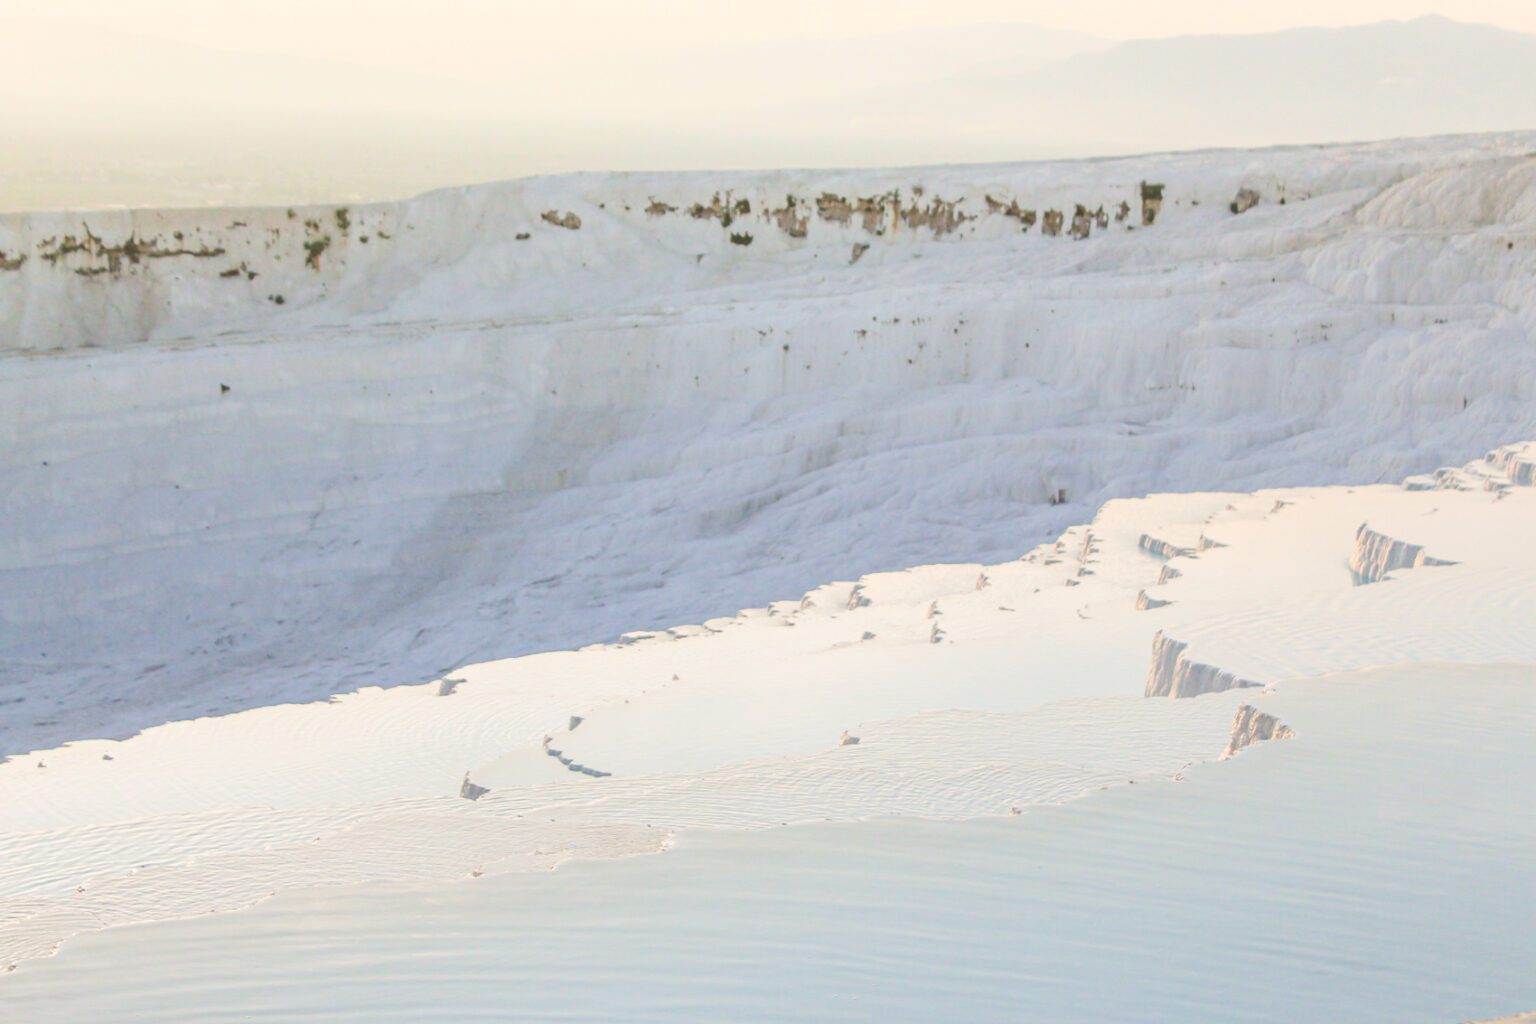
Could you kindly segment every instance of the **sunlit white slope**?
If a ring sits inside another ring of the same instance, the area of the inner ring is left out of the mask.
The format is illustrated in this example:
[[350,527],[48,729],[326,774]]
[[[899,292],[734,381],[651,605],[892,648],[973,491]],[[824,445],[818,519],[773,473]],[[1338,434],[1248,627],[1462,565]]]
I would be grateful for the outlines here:
[[[90,736],[121,736],[162,721],[434,677],[456,665],[597,640],[797,594],[823,580],[933,561],[1001,561],[1087,517],[1106,500],[1160,490],[1391,480],[1536,431],[1534,136],[1508,135],[1355,146],[1151,156],[1119,160],[874,171],[592,175],[510,182],[369,207],[30,215],[0,218],[0,445],[0,751],[12,752]],[[1155,223],[1145,224],[1139,182],[1165,185]],[[1259,205],[1235,216],[1228,205],[1243,186],[1259,192]],[[1079,203],[1088,238],[1070,238]]]
[[[1518,471],[1493,489],[1344,487],[1158,496],[1110,503],[1091,521],[1009,563],[926,566],[825,585],[792,600],[689,626],[628,634],[622,642],[471,666],[435,682],[160,726],[124,742],[81,742],[0,764],[0,962],[45,956],[79,931],[246,906],[278,890],[370,882],[425,880],[552,867],[572,858],[610,858],[665,850],[682,831],[897,816],[949,819],[1015,814],[1143,779],[1177,779],[1191,763],[1244,756],[1254,744],[1310,741],[1283,717],[1292,682],[1397,665],[1506,665],[1536,673],[1528,610],[1536,605],[1536,488],[1518,484]],[[1362,585],[1350,568],[1362,521],[1455,558],[1455,564],[1400,569]],[[1180,646],[1193,691],[1159,684],[1168,641]],[[1189,540],[1173,557],[1148,553],[1145,538]],[[1481,472],[1517,462],[1494,452]]]

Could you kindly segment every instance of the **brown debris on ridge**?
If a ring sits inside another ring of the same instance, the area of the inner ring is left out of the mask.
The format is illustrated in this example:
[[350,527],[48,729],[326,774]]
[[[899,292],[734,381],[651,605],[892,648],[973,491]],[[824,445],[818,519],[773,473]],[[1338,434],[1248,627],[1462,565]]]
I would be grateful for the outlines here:
[[547,223],[570,230],[579,230],[582,223],[580,217],[573,212],[568,211],[562,214],[552,209],[541,213],[541,219]]

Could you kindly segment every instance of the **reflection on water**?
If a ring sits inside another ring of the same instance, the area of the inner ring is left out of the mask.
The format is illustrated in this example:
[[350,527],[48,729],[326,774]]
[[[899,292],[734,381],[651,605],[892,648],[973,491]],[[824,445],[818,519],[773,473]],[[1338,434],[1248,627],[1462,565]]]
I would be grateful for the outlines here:
[[1297,727],[1298,737],[1193,770],[1184,782],[1122,787],[1081,802],[1016,818],[956,824],[892,821],[765,831],[688,834],[674,853],[419,889],[288,895],[244,913],[110,931],[71,942],[57,959],[27,963],[0,984],[7,1020],[48,1021],[872,1020],[1125,1021],[1457,1021],[1536,1007],[1536,811],[1536,679],[1529,669],[1460,667],[1357,674],[1285,687],[1265,704]]

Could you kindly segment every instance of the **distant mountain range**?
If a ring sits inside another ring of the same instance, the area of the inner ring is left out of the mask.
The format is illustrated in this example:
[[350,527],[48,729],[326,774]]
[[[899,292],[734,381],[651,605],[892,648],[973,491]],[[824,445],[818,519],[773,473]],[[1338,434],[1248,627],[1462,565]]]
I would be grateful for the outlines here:
[[1052,150],[1088,153],[1300,142],[1340,141],[1536,127],[1536,36],[1431,16],[1345,28],[1307,28],[1257,35],[1189,36],[1125,42],[1101,52],[1077,54],[1043,66],[995,65],[885,97],[857,112],[863,122],[884,131],[905,120],[941,121],[945,131],[991,148],[1012,136],[1021,152],[1041,144]]
[[709,46],[599,57],[572,45],[571,59],[468,64],[455,76],[239,50],[224,51],[44,20],[0,20],[0,57],[9,85],[0,103],[0,129],[19,142],[0,153],[0,207],[363,199],[499,177],[573,170],[955,163],[1212,147],[1357,140],[1536,127],[1536,35],[1432,17],[1343,28],[1305,28],[1257,35],[1189,36],[1121,42],[1023,25],[990,25],[832,39],[723,39]]

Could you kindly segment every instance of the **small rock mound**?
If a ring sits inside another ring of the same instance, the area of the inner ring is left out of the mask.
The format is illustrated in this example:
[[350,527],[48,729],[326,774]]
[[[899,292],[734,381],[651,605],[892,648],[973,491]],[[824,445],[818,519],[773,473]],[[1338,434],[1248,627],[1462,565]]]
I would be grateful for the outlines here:
[[461,784],[460,797],[474,802],[491,791],[487,788],[471,782],[470,773],[466,771]]
[[1250,705],[1244,704],[1237,709],[1228,743],[1221,756],[1222,761],[1236,755],[1242,749],[1256,743],[1276,739],[1286,739],[1294,737],[1294,731],[1272,715],[1262,712]]
[[1261,196],[1257,191],[1246,187],[1242,187],[1228,206],[1232,214],[1241,214],[1251,209],[1260,202]]

